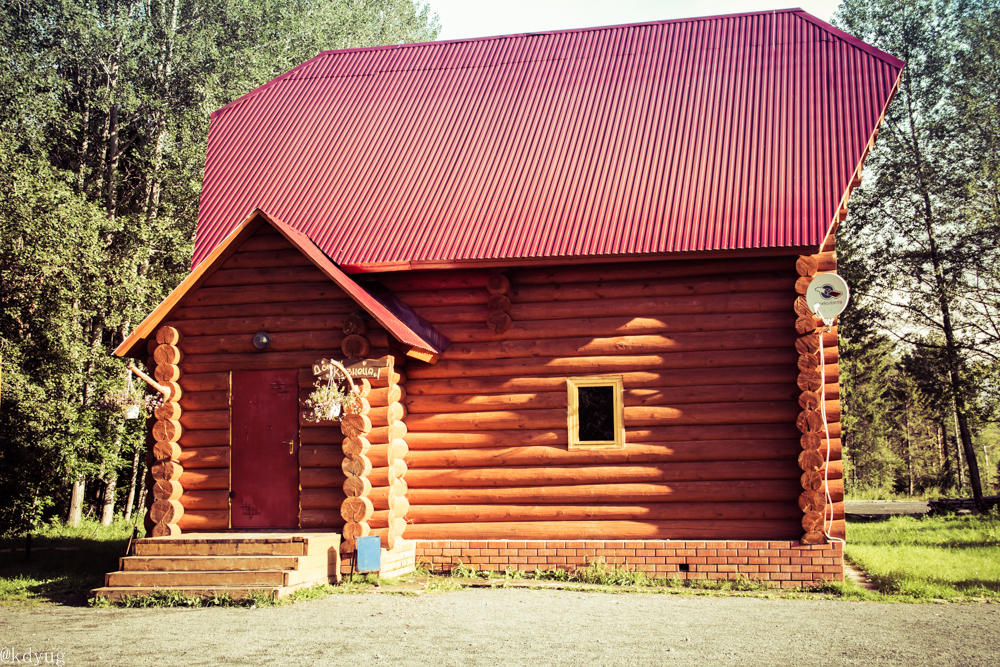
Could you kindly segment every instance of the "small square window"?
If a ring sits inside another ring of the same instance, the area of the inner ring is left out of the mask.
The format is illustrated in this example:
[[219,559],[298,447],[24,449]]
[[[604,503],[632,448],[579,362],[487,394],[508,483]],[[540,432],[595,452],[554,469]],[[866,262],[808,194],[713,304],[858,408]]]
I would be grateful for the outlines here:
[[572,378],[567,379],[568,399],[568,449],[599,448],[624,448],[623,409],[623,381],[621,376],[604,376],[600,377]]

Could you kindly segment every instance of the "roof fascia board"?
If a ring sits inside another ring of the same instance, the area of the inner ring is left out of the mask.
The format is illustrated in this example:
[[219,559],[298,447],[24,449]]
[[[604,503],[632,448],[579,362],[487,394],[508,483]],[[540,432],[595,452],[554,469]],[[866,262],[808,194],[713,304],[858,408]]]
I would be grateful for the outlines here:
[[187,294],[201,286],[223,263],[233,255],[246,239],[259,229],[265,221],[253,211],[242,223],[232,230],[228,236],[157,306],[113,352],[115,356],[136,358],[135,349],[138,343],[148,339],[158,325],[165,320]]

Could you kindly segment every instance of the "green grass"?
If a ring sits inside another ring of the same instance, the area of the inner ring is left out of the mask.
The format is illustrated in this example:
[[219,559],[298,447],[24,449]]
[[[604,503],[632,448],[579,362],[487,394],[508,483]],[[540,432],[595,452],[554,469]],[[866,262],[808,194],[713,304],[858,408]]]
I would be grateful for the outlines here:
[[918,600],[939,599],[956,600],[978,598],[1000,600],[1000,516],[994,511],[991,515],[896,516],[886,521],[850,524],[846,552],[847,557],[865,572],[884,594],[904,596]]
[[32,535],[32,550],[30,559],[25,559],[25,538],[0,540],[0,604],[34,604],[48,601],[84,605],[89,590],[103,585],[105,573],[117,570],[118,558],[124,556],[132,526],[120,520],[107,527],[95,521],[85,521],[76,529],[58,523],[46,526]]

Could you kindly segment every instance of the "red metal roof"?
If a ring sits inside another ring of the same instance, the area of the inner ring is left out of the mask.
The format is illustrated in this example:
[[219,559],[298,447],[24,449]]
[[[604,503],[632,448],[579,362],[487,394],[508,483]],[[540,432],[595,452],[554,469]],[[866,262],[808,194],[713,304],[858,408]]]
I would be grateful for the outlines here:
[[258,206],[308,236],[329,258],[349,272],[412,268],[441,261],[553,258],[813,246],[822,244],[895,88],[903,63],[797,9],[601,28],[325,52],[213,114],[194,258],[195,266]]

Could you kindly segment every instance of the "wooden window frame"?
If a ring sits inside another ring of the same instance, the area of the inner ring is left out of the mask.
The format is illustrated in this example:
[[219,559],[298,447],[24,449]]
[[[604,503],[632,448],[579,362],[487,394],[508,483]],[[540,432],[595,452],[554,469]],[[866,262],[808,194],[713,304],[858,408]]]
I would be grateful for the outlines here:
[[[625,445],[624,420],[623,378],[620,374],[616,376],[596,376],[567,378],[567,389],[568,407],[567,416],[568,438],[568,449],[623,449]],[[579,410],[578,387],[609,386],[614,389],[614,440],[604,441],[582,441],[578,440],[579,428]]]

